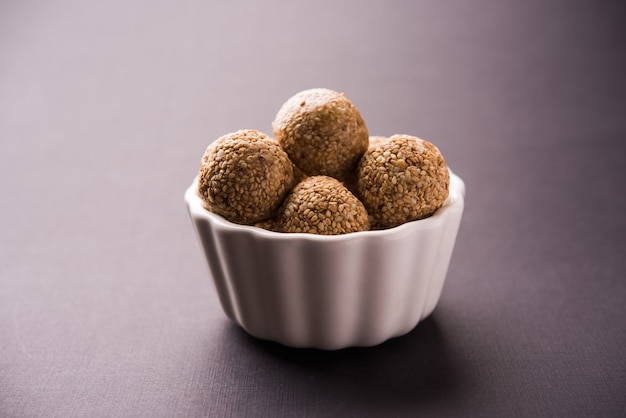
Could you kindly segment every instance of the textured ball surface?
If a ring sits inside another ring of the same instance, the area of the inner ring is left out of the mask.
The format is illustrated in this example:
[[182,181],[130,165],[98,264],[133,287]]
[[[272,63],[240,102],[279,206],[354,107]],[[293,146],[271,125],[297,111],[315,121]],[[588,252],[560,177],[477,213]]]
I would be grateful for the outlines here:
[[283,232],[302,233],[309,233],[325,235],[336,235],[369,230],[368,214],[362,203],[342,184],[336,179],[326,176],[313,176],[305,179],[297,185],[289,196],[285,199],[278,216],[279,229]]
[[272,216],[280,205],[293,183],[293,171],[292,164],[285,152],[276,141],[255,130],[240,130],[221,137],[207,147],[201,161],[198,183],[198,191],[207,209],[235,223],[250,225]]
[[357,168],[357,193],[367,209],[376,228],[387,228],[430,216],[443,205],[448,196],[449,188],[449,172],[442,154],[432,143],[413,136],[405,135],[394,135],[386,140],[382,138],[373,142],[361,159]]
[[278,112],[272,125],[275,137],[295,164],[308,176],[325,175],[341,179],[345,178],[346,174],[353,170],[368,146],[368,130],[358,110],[344,94],[327,89],[319,88],[301,91],[286,101]]

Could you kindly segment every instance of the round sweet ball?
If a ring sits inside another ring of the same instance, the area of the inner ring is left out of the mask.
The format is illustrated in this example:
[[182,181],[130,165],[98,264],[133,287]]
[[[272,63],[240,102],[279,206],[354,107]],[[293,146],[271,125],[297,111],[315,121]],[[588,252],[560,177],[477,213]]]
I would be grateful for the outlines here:
[[345,178],[346,174],[353,170],[368,146],[368,130],[358,110],[345,95],[328,89],[318,88],[299,92],[284,103],[278,112],[272,125],[275,138],[281,145],[295,164],[308,176],[325,175],[341,179]]
[[394,135],[389,138],[373,142],[361,159],[357,168],[357,193],[367,209],[376,228],[390,228],[411,221],[425,218],[430,216],[443,205],[448,196],[450,178],[446,163],[438,148],[428,141],[409,135]]
[[368,214],[362,203],[340,182],[334,178],[326,176],[313,176],[305,179],[297,185],[284,201],[278,216],[279,227],[282,232],[299,233],[310,233],[324,235],[336,235],[369,230]]
[[293,171],[292,164],[287,155],[277,142],[264,134],[255,130],[240,130],[221,137],[208,146],[201,161],[198,183],[198,191],[207,209],[235,223],[250,225],[273,216],[293,184]]

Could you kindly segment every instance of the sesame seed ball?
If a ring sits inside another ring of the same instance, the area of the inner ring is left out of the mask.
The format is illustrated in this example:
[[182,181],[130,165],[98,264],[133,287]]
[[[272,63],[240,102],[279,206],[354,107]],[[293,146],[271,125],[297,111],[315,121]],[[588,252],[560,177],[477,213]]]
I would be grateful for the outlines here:
[[447,200],[449,189],[449,172],[442,154],[432,143],[413,136],[405,135],[395,135],[386,140],[382,140],[371,145],[360,160],[357,170],[357,192],[372,218],[376,228],[387,228],[396,226],[409,221],[425,218],[432,215]]
[[309,176],[325,175],[343,179],[348,171],[353,170],[368,146],[368,133],[367,128],[357,108],[343,94],[327,89],[317,88],[300,92],[286,101],[278,112],[272,125],[275,138],[281,145],[295,164]]
[[310,233],[324,235],[336,235],[369,230],[368,214],[362,203],[344,186],[336,179],[326,176],[313,176],[305,179],[296,186],[290,195],[285,199],[278,216],[279,226],[282,232],[301,233]]
[[198,183],[198,190],[207,209],[235,223],[250,225],[272,216],[280,205],[292,185],[293,179],[292,164],[287,155],[277,142],[256,130],[240,130],[221,137],[207,147],[201,161]]

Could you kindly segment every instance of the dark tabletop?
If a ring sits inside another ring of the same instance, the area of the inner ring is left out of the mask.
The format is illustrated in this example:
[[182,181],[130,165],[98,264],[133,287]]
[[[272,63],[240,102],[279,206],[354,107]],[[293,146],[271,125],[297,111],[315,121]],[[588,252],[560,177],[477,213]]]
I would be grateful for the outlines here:
[[[40,2],[9,0],[0,4],[0,416],[255,416],[626,416],[626,187],[626,36],[623,2],[451,0],[446,2],[371,1],[268,2],[264,3],[185,1]],[[314,86],[344,91],[362,113],[371,134],[410,133],[434,142],[467,185],[465,211],[440,303],[433,314],[409,334],[374,347],[329,352],[291,349],[247,337],[222,311],[183,202],[183,192],[195,176],[204,147],[221,135],[245,127],[271,133],[271,122],[281,104],[294,93]]]

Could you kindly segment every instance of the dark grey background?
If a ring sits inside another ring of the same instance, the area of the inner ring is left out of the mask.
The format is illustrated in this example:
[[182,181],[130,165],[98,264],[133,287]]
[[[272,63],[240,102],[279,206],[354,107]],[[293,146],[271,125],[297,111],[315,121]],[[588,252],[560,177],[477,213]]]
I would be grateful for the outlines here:
[[[625,8],[618,1],[378,1],[267,2],[251,5],[242,2],[180,1],[39,2],[11,0],[0,4],[0,416],[625,416],[626,197],[625,193],[626,83]],[[412,133],[434,142],[467,185],[466,209],[440,304],[432,316],[407,335],[374,348],[324,352],[288,349],[250,338],[223,315],[183,204],[182,194],[195,175],[204,148],[218,136],[244,127],[269,132],[276,110],[293,93],[314,86],[343,91],[358,106],[372,134]]]

